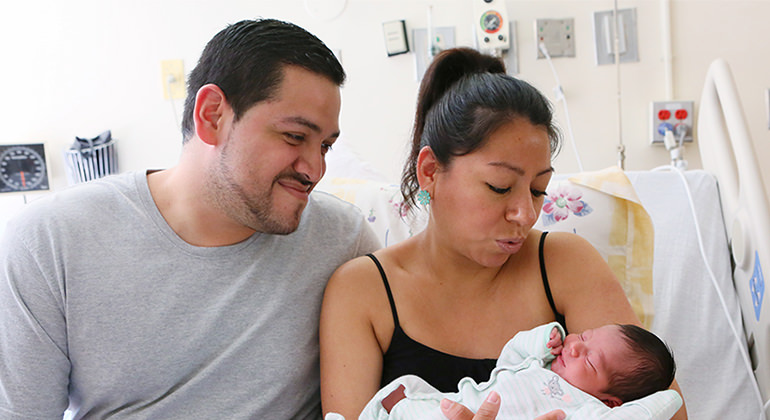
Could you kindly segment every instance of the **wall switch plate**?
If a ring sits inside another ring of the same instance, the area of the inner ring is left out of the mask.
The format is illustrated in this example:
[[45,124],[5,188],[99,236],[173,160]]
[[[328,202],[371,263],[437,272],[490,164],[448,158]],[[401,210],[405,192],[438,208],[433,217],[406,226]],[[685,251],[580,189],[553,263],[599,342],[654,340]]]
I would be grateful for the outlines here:
[[413,43],[415,57],[416,80],[420,81],[425,71],[435,55],[442,50],[455,47],[455,27],[434,27],[432,30],[433,43],[432,44],[432,52],[430,55],[428,51],[427,28],[417,28],[413,30]]
[[574,18],[566,18],[564,19],[536,19],[535,26],[535,32],[537,56],[538,60],[546,57],[540,49],[540,43],[544,43],[550,57],[575,57],[575,41]]
[[[594,32],[594,40],[596,59],[597,65],[615,64],[615,31],[614,10],[594,12],[593,26]],[[639,62],[636,8],[618,10],[618,45],[619,59],[621,63],[628,62]]]
[[694,117],[693,113],[694,101],[656,101],[651,103],[650,110],[650,138],[651,144],[659,144],[663,145],[665,132],[668,130],[672,131],[676,140],[679,141],[680,135],[684,134],[683,142],[693,142],[693,137]]
[[185,82],[185,78],[183,60],[179,59],[173,60],[161,60],[161,73],[164,99],[184,99],[186,95]]

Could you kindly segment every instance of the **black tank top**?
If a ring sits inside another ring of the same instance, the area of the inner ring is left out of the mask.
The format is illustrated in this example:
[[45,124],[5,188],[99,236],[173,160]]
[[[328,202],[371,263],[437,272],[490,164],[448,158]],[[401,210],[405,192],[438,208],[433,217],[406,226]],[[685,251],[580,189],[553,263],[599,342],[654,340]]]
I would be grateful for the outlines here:
[[[389,347],[383,356],[383,366],[381,382],[381,386],[385,386],[393,380],[403,375],[408,374],[416,375],[429,383],[441,392],[456,392],[459,380],[464,377],[471,377],[478,383],[488,380],[491,372],[496,365],[496,359],[473,359],[456,356],[439,351],[424,345],[410,338],[402,329],[399,322],[395,303],[384,269],[374,255],[368,254],[378,268],[385,286],[391,308],[395,326]],[[556,311],[546,276],[542,250],[546,233],[544,232],[540,240],[539,249],[540,267],[547,298],[557,321],[564,325],[564,317]]]

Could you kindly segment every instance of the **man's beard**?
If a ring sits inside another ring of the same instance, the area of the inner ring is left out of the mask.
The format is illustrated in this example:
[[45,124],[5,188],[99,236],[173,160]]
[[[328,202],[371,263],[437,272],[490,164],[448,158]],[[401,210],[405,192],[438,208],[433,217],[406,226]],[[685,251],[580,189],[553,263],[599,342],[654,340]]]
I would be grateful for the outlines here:
[[291,178],[309,186],[309,182],[301,175],[291,170],[283,171],[277,175],[267,189],[253,193],[248,193],[232,175],[231,168],[227,163],[227,150],[225,150],[219,161],[217,174],[211,178],[209,194],[215,201],[215,205],[224,211],[226,215],[240,224],[258,232],[282,235],[290,234],[298,228],[302,212],[306,205],[298,202],[295,208],[283,210],[274,208],[272,191],[278,186],[278,180],[285,178]]

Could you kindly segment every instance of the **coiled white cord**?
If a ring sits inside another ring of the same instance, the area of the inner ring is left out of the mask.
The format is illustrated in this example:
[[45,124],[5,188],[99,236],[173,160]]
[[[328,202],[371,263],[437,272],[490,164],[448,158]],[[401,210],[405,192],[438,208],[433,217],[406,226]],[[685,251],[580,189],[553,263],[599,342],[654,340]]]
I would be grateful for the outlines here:
[[740,350],[740,353],[749,376],[761,410],[759,420],[766,420],[765,412],[770,406],[770,401],[764,402],[756,380],[754,376],[750,361],[748,357],[748,350],[744,348],[740,335],[730,316],[729,310],[717,282],[716,277],[708,261],[698,221],[693,198],[687,181],[682,170],[672,165],[666,165],[652,169],[652,172],[666,170],[670,170],[678,174],[681,180],[685,190],[694,224],[699,250],[713,286],[716,291],[724,313],[736,342]]

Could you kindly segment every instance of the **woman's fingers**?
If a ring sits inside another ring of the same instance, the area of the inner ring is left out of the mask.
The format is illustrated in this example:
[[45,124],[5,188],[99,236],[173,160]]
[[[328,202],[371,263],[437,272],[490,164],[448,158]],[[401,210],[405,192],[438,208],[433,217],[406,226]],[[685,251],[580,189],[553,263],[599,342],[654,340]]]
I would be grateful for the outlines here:
[[555,410],[538,417],[533,420],[562,420],[566,418],[566,414],[561,410]]
[[[442,413],[450,420],[494,420],[500,408],[500,397],[498,393],[493,391],[487,397],[480,407],[476,415],[463,405],[447,399],[442,400],[441,405]],[[541,420],[551,420],[548,417]]]

